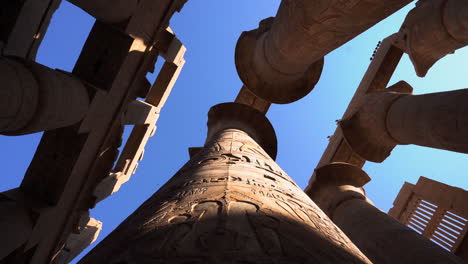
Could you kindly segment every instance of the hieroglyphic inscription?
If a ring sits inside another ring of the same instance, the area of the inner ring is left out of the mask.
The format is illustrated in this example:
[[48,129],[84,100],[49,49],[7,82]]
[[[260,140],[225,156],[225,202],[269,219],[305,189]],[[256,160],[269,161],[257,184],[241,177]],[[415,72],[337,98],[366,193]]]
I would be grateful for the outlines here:
[[180,198],[192,195],[202,194],[206,192],[207,190],[207,188],[193,188],[195,189],[184,190],[176,194],[176,197]]
[[[127,220],[127,224],[119,228],[125,238],[121,243],[118,251],[112,245],[108,245],[113,261],[126,261],[130,263],[367,263],[364,257],[352,243],[279,167],[268,155],[260,155],[263,151],[259,146],[257,153],[251,150],[256,143],[245,134],[229,132],[213,140],[189,162],[164,186]],[[102,263],[95,260],[104,254],[94,255],[94,262],[83,263]]]
[[[208,186],[215,186],[215,184],[222,184],[228,182],[241,185],[246,185],[246,187],[264,188],[268,188],[272,192],[277,192],[283,195],[291,197],[296,197],[292,189],[280,186],[275,181],[269,182],[253,178],[248,178],[236,176],[227,176],[225,177],[216,177],[200,178],[196,179],[188,180],[178,185],[173,186],[166,191],[170,192],[174,189],[178,189],[191,186],[204,185],[211,184]],[[196,188],[191,190],[193,190],[197,193],[202,191],[205,192],[207,188]],[[277,194],[275,195],[270,195],[270,197],[277,197],[281,195]],[[269,179],[273,178],[270,176],[264,176],[264,178]],[[258,194],[268,193],[265,190]],[[175,196],[179,196],[180,191],[179,193]],[[252,189],[253,191],[258,189]]]

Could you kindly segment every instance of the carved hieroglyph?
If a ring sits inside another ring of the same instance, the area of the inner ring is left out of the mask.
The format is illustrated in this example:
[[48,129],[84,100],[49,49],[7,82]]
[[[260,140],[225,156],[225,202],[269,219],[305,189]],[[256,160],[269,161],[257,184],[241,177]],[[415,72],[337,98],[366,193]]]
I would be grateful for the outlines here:
[[200,152],[193,157],[176,175],[129,217],[87,256],[79,263],[109,263],[113,264],[134,263],[370,263],[354,245],[329,219],[251,137],[238,129],[224,129],[214,135]]

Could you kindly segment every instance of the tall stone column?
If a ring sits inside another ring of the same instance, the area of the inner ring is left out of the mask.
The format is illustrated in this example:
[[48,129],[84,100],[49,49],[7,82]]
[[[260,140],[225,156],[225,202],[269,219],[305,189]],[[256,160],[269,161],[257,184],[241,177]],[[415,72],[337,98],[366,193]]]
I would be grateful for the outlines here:
[[314,87],[320,76],[323,65],[323,57],[333,50],[337,48],[409,3],[411,0],[381,0],[351,1],[325,0],[282,0],[275,18],[269,18],[261,21],[258,29],[242,33],[237,43],[235,56],[236,68],[242,81],[255,95],[273,103],[288,103],[293,102],[307,95]]
[[[354,151],[367,160],[378,162],[383,162],[397,144],[412,144],[429,147],[464,153],[468,153],[468,140],[466,136],[468,132],[468,107],[466,103],[468,99],[468,89],[451,91],[419,95],[413,95],[389,92],[374,93],[367,95],[361,108],[350,119],[339,122],[345,138]],[[400,82],[395,86],[407,85],[405,82]]]
[[468,2],[457,0],[421,0],[416,3],[416,7],[410,11],[402,26],[401,31],[404,35],[404,44],[401,48],[407,53],[414,66],[417,75],[421,77],[425,76],[430,68],[440,59],[448,54],[453,54],[456,50],[468,45]]
[[362,186],[370,180],[369,176],[358,167],[344,163],[332,163],[316,169],[316,179],[308,193],[317,204],[332,220],[355,244],[373,263],[386,264],[409,264],[420,263],[445,264],[464,263],[460,258],[443,249],[378,209],[368,200]]
[[234,103],[225,103],[213,107],[209,112],[208,135],[205,146],[162,187],[81,261],[79,263],[172,263],[371,263],[273,160],[276,155],[276,137],[272,126],[263,114],[245,105]]

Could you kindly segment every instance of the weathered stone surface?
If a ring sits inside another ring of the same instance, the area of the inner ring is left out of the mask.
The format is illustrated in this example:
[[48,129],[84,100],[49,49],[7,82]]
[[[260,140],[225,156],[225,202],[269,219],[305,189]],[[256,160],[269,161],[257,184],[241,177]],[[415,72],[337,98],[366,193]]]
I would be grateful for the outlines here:
[[349,237],[373,263],[400,263],[404,264],[425,263],[443,264],[456,263],[466,263],[455,256],[397,221],[364,200],[358,199],[353,199],[343,203],[334,213],[333,222],[345,232]]
[[468,205],[466,202],[468,199],[468,191],[463,189],[441,183],[421,176],[415,185],[405,182],[394,202],[388,214],[403,224],[421,233],[421,235],[436,242],[458,256],[467,261],[468,259],[468,240],[466,235],[468,230]]
[[367,200],[363,186],[370,181],[370,177],[362,170],[358,167],[346,163],[338,162],[334,162],[321,167],[315,170],[316,178],[312,187],[312,191],[308,194],[311,198],[329,217],[333,219],[333,214],[336,208],[346,201],[352,199],[358,199]]
[[242,86],[235,100],[236,103],[240,103],[248,105],[265,114],[267,113],[271,105],[271,102],[269,102],[257,96],[250,91],[247,87],[243,86]]
[[441,58],[468,44],[468,2],[456,0],[429,0],[427,1],[418,1],[416,6],[408,15],[403,25],[401,30],[405,35],[405,45],[402,47],[409,56],[415,68],[417,75],[422,77],[426,75],[429,69]]
[[57,71],[33,62],[27,63],[3,57],[0,57],[0,79],[2,83],[0,90],[3,95],[0,99],[0,134],[11,135],[20,135],[54,129],[72,125],[80,121],[86,115],[89,105],[89,95],[85,86],[82,82],[72,76],[65,73]]
[[[235,124],[244,123],[239,119],[235,122],[234,118],[222,119],[231,126],[216,126],[217,121],[208,123],[220,129],[212,130],[203,150],[199,152],[186,164],[157,192],[129,217],[112,233],[79,263],[292,263],[370,263],[349,240],[271,158],[248,134],[236,128]],[[248,118],[250,112],[239,105],[237,118]],[[224,107],[229,108],[237,104],[226,104],[215,106],[216,112],[220,112]],[[210,112],[210,119],[220,115]]]
[[244,32],[239,39],[236,49],[236,67],[242,82],[258,96],[273,103],[290,103],[303,97],[311,91],[319,79],[323,63],[322,58],[331,51],[345,43],[410,2],[410,0],[337,1],[321,0],[317,1],[297,0],[283,0],[275,18],[262,21],[258,29],[248,32]]
[[[343,116],[341,120],[345,120],[351,118],[361,106],[367,94],[381,92],[385,91],[394,72],[403,54],[403,52],[395,44],[401,41],[401,34],[394,34],[384,39],[380,44],[365,74]],[[345,162],[359,167],[363,166],[366,160],[354,151],[348,144],[343,135],[343,132],[339,126],[330,138],[329,143],[316,167],[321,167],[333,162]],[[315,180],[315,171],[304,191],[309,194],[312,192],[311,187]],[[407,88],[397,89],[400,92],[410,92]],[[396,89],[389,89],[394,92]]]
[[421,263],[463,263],[463,261],[415,232],[378,209],[368,200],[362,187],[369,179],[366,173],[359,168],[349,164],[335,163],[316,169],[316,180],[311,189],[311,195],[313,199],[330,217],[333,221],[373,263],[385,264],[402,263],[406,264]]
[[367,93],[362,99],[362,104],[359,110],[349,118],[341,120],[339,124],[346,142],[352,149],[355,152],[367,160],[375,162],[381,162],[387,158],[393,149],[399,143],[388,133],[385,121],[389,110],[393,103],[401,97],[408,94],[397,91],[407,91],[413,89],[406,82],[401,81],[382,92]]
[[88,222],[86,224],[77,234],[73,233],[69,236],[65,243],[64,248],[60,252],[58,256],[54,260],[53,264],[64,264],[68,263],[72,260],[87,247],[93,243],[97,238],[102,228],[102,222],[99,221],[93,218],[89,218]]

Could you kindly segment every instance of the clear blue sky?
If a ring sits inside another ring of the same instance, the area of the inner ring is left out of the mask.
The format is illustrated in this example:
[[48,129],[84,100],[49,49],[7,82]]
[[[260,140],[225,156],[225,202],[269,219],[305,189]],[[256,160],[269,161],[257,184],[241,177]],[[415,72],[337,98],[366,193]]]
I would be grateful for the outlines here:
[[[207,111],[213,105],[234,100],[241,86],[234,64],[234,48],[241,31],[255,29],[261,19],[275,15],[280,0],[243,0],[231,1],[209,0],[189,0],[180,14],[173,16],[171,27],[187,48],[185,66],[161,114],[155,136],[149,140],[144,158],[132,179],[117,193],[98,204],[91,212],[91,216],[103,222],[103,229],[97,242],[103,238],[173,175],[188,159],[188,147],[203,146],[206,134]],[[336,127],[335,120],[340,119],[369,64],[369,59],[378,41],[397,31],[408,11],[413,7],[413,3],[345,45],[326,56],[324,70],[319,83],[311,93],[300,101],[286,105],[273,105],[267,115],[277,132],[279,147],[277,162],[301,187],[305,187],[328,142],[327,136],[332,135]],[[387,212],[404,181],[415,183],[420,175],[468,190],[468,155],[414,146],[398,146],[387,160],[380,164],[368,162],[364,168],[373,179],[366,187],[369,198],[383,211]],[[94,21],[91,17],[65,0],[53,18],[50,28],[39,51],[37,61],[50,67],[71,71]],[[404,80],[413,86],[416,94],[468,88],[467,68],[468,52],[467,47],[441,60],[425,78],[417,78],[406,55],[400,64],[392,82]],[[39,142],[41,133],[19,137],[0,137],[3,179],[0,183],[0,191],[18,187]]]

